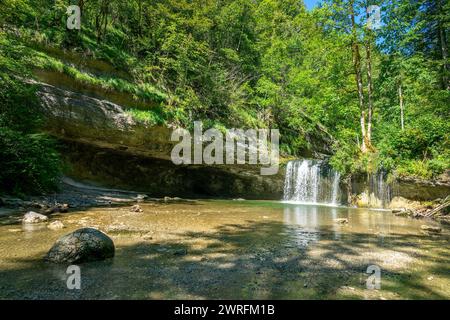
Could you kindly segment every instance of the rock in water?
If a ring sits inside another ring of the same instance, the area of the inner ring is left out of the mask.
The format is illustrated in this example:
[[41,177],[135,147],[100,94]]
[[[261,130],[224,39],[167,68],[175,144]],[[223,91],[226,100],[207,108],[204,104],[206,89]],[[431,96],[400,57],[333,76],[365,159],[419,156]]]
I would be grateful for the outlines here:
[[172,197],[174,198],[166,196],[165,196],[163,200],[167,203],[168,202],[175,202],[182,201],[182,199],[178,197]]
[[67,204],[59,204],[45,210],[45,214],[60,213],[67,213],[69,209],[69,205]]
[[25,214],[23,219],[22,222],[25,223],[37,223],[46,222],[48,219],[48,217],[44,215],[31,211],[29,211],[29,212]]
[[136,212],[138,213],[143,212],[143,211],[139,205],[133,205],[130,209],[129,211],[132,212]]
[[45,260],[55,263],[79,263],[92,261],[103,260],[114,256],[115,248],[112,239],[102,232],[93,228],[83,228],[75,231],[60,238],[53,246],[46,255]]
[[350,221],[346,218],[338,218],[340,219],[335,219],[334,222],[338,224],[348,224],[349,222]]
[[412,213],[410,210],[404,210],[398,209],[400,210],[392,210],[393,214],[396,216],[402,217],[406,217],[413,214]]
[[65,228],[64,224],[60,221],[58,220],[51,222],[47,227],[52,230],[57,230]]
[[439,227],[437,227],[429,225],[423,225],[422,224],[421,229],[427,232],[435,233],[439,233],[441,232],[441,228]]

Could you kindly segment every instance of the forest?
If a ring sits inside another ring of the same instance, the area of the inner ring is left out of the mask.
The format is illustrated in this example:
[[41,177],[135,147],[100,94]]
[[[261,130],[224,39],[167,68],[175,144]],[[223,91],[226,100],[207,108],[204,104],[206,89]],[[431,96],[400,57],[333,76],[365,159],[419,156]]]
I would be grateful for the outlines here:
[[[155,300],[146,309],[176,316],[209,317],[226,314],[279,318],[305,309],[299,303],[280,304],[278,300],[450,300],[450,63],[448,43],[450,35],[450,0],[0,0],[0,300]],[[314,305],[313,313],[336,309]]]
[[[0,11],[0,178],[1,190],[15,193],[44,192],[53,189],[63,167],[53,139],[39,130],[41,123],[33,85],[26,81],[38,69],[52,70],[69,77],[81,85],[99,87],[106,91],[126,92],[134,98],[128,112],[135,118],[150,125],[176,126],[191,129],[195,120],[202,120],[206,128],[279,128],[281,135],[281,155],[286,158],[300,156],[313,145],[317,136],[326,137],[326,154],[332,166],[344,176],[384,169],[393,177],[435,178],[450,167],[449,128],[450,98],[450,63],[448,49],[450,2],[443,0],[325,0],[312,9],[307,9],[301,0],[83,0],[74,1],[50,0],[1,0]],[[55,49],[113,65],[113,70],[97,74],[76,68],[55,53]],[[79,5],[81,17],[80,29],[69,29],[67,6]],[[381,20],[373,24],[370,8],[378,7]]]

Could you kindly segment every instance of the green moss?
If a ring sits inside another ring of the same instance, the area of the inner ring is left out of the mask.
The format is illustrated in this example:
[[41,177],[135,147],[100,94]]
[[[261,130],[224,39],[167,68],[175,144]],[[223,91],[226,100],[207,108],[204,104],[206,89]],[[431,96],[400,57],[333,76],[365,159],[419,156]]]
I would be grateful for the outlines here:
[[135,121],[143,123],[150,126],[155,125],[160,125],[165,123],[165,120],[162,114],[156,111],[152,110],[151,110],[129,109],[125,112],[130,115]]

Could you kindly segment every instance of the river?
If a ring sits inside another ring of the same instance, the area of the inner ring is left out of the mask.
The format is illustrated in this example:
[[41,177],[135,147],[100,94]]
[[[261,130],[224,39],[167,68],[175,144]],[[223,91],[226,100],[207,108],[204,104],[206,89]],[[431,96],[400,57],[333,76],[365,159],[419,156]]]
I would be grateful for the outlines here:
[[[422,234],[421,225],[434,223],[398,217],[387,211],[263,201],[242,201],[200,200],[175,203],[151,202],[141,203],[142,213],[129,212],[129,206],[89,209],[52,216],[51,220],[61,220],[66,229],[54,231],[43,225],[26,226],[20,222],[21,214],[0,217],[0,299],[39,299],[280,299],[450,299],[450,263],[449,230],[444,228],[440,235]],[[95,227],[105,232],[113,239],[116,246],[116,256],[111,260],[81,264],[81,290],[68,290],[66,284],[66,267],[43,263],[42,257],[60,236],[83,226]],[[366,283],[369,276],[366,272],[370,265],[381,269],[379,290],[368,290]],[[347,224],[335,223],[337,218],[348,218]]]

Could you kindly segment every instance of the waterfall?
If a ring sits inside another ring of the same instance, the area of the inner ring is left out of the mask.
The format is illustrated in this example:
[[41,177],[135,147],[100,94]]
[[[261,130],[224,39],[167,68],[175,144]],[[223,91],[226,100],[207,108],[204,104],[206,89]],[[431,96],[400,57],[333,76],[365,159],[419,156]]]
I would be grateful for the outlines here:
[[296,201],[306,203],[323,203],[337,205],[340,203],[340,198],[341,194],[339,186],[340,174],[331,168],[325,163],[323,161],[315,160],[296,160],[294,161],[290,161],[287,165],[284,189],[284,193],[283,200],[288,201]]
[[337,171],[335,171],[333,176],[332,195],[332,203],[333,205],[337,205],[338,203],[339,187],[340,175]]
[[380,169],[376,172],[369,175],[368,180],[368,191],[370,199],[369,205],[384,208],[389,204],[392,199],[393,195],[393,185],[386,182],[387,179],[385,170]]

